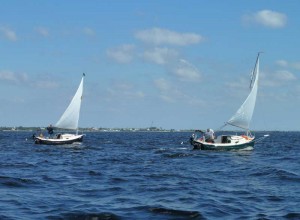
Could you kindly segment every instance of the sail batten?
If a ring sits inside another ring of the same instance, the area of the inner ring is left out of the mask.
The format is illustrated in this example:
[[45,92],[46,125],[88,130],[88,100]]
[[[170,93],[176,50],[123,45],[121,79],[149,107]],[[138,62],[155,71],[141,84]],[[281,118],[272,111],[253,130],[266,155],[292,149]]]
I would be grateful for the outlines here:
[[86,75],[83,74],[81,81],[77,90],[74,96],[69,105],[61,117],[55,125],[56,127],[66,129],[71,129],[76,130],[78,129],[78,125],[80,113],[81,104],[83,91],[83,86],[84,76]]
[[249,130],[250,123],[252,118],[256,101],[257,92],[258,88],[259,66],[259,53],[258,55],[254,69],[252,74],[250,86],[251,90],[248,96],[244,102],[233,116],[228,120],[226,124],[242,128],[242,129]]

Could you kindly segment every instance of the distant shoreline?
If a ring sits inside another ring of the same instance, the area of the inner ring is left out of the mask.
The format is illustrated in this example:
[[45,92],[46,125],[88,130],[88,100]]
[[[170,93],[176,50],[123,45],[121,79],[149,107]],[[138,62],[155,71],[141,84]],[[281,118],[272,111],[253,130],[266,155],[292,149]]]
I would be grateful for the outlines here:
[[[79,131],[84,132],[194,132],[194,129],[165,129],[153,127],[149,127],[151,128],[79,128]],[[12,131],[16,132],[25,131],[37,132],[38,131],[44,131],[47,129],[43,127],[0,127],[0,131],[7,132]],[[57,131],[71,131],[73,130],[69,130],[59,129],[58,128],[54,130]]]
[[[198,129],[166,129],[154,127],[144,128],[96,128],[92,127],[94,128],[79,128],[80,133],[81,132],[195,132],[195,130],[200,130]],[[24,127],[21,126],[17,127],[0,127],[0,132],[41,132],[45,132],[47,128],[43,127]],[[289,131],[281,130],[251,130],[251,132],[298,132],[300,131],[293,130]],[[64,131],[68,131],[72,132],[74,130],[70,130],[60,129],[56,128],[55,131],[58,132]],[[224,130],[222,131],[235,132],[239,132],[237,133],[244,132],[241,130]],[[199,129],[202,130],[207,130],[205,129]]]

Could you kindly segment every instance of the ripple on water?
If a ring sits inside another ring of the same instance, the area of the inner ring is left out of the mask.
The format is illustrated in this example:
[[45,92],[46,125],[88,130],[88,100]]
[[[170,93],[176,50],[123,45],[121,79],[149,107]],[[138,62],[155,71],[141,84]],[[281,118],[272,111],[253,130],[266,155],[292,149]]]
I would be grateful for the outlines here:
[[50,216],[47,218],[52,219],[73,220],[117,220],[121,219],[118,215],[111,213],[107,212],[99,213],[87,213],[73,212],[69,212],[71,213],[66,213],[59,216]]
[[153,213],[163,215],[167,217],[168,216],[172,216],[177,219],[182,218],[203,219],[205,219],[201,214],[201,213],[197,211],[189,211],[173,209],[170,209],[162,207],[152,207],[148,209],[151,213]]
[[12,187],[26,187],[33,184],[37,184],[37,182],[31,179],[25,178],[17,178],[4,176],[0,176],[0,184],[5,186]]
[[299,212],[297,213],[289,213],[283,216],[284,218],[294,220],[299,220],[300,218],[300,213]]

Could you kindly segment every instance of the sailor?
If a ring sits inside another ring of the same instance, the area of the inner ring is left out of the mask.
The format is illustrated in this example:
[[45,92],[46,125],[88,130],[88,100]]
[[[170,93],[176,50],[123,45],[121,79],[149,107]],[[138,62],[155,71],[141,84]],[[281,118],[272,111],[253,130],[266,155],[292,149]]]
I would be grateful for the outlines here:
[[208,128],[204,135],[205,137],[205,141],[208,142],[214,143],[214,139],[215,135],[213,129]]
[[195,139],[195,135],[194,132],[191,136],[189,142],[190,140],[190,144],[192,144]]
[[50,136],[50,138],[53,134],[53,128],[51,123],[47,128],[48,133]]

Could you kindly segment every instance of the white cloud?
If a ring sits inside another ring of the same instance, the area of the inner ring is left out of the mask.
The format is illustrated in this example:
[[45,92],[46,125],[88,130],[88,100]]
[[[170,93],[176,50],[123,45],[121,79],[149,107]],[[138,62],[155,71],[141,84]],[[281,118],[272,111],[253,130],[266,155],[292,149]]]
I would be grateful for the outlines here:
[[195,102],[194,98],[189,95],[185,94],[180,88],[180,85],[176,84],[179,82],[170,82],[163,78],[160,78],[153,81],[154,87],[158,89],[159,93],[159,98],[163,101],[169,103],[173,103],[182,102],[186,103],[190,105],[197,105],[201,103],[199,102]]
[[288,66],[288,62],[284,60],[280,60],[276,61],[276,64],[282,67],[287,67]]
[[285,70],[279,70],[275,72],[270,74],[271,73],[262,73],[260,82],[264,85],[270,87],[278,87],[288,84],[286,83],[291,83],[298,79],[297,78],[293,73]]
[[154,49],[145,51],[143,55],[144,59],[148,61],[153,62],[157,64],[162,65],[169,63],[170,61],[175,59],[178,55],[178,52],[172,49],[165,48],[161,48],[155,47]]
[[23,73],[20,73],[20,74],[10,71],[3,70],[5,71],[0,71],[0,81],[4,81],[14,83],[16,84],[25,82],[29,79],[28,78],[27,74]]
[[119,47],[107,50],[107,56],[119,63],[128,63],[132,61],[133,59],[134,52],[135,46],[130,44],[126,44]]
[[281,71],[277,71],[275,74],[275,78],[280,81],[290,81],[298,79],[295,76],[295,75],[288,71],[283,70]]
[[136,91],[138,92],[135,92],[136,97],[142,98],[146,97],[145,96],[144,92],[140,91]]
[[196,44],[204,40],[204,38],[200,35],[193,33],[180,33],[172,31],[165,29],[157,28],[154,28],[150,29],[143,30],[136,32],[135,37],[140,40],[146,43],[152,43],[150,44],[160,45],[165,44],[183,46],[192,44]]
[[261,10],[263,11],[259,11],[251,15],[248,15],[244,17],[247,22],[253,22],[258,24],[261,25],[272,28],[281,28],[285,26],[287,22],[287,17],[285,14],[269,10]]
[[113,81],[110,87],[106,90],[108,95],[106,96],[106,100],[111,101],[115,101],[116,99],[120,100],[120,97],[122,101],[130,99],[141,99],[145,97],[145,96],[144,92],[140,91],[135,88],[133,84],[127,82],[121,81]]
[[83,33],[88,36],[91,36],[92,37],[96,35],[95,31],[92,29],[88,27],[86,27],[83,29]]
[[179,78],[180,80],[185,81],[200,81],[201,79],[201,75],[198,69],[190,63],[187,61],[183,59],[180,59],[178,64],[177,65],[172,71],[171,73]]
[[157,88],[161,91],[167,91],[171,89],[171,87],[169,83],[163,78],[158,79],[154,80],[154,84],[156,88]]
[[50,73],[42,73],[44,74],[39,74],[32,78],[28,84],[32,87],[42,89],[52,89],[60,87],[61,83],[61,81],[55,77]]
[[37,88],[48,89],[58,88],[59,87],[59,83],[53,81],[47,80],[38,80],[34,82],[33,81],[32,85]]
[[114,89],[123,90],[123,91],[127,90],[127,91],[133,88],[133,85],[129,83],[125,82],[118,82],[114,81],[112,84],[112,85]]
[[16,73],[12,71],[11,71],[3,70],[5,71],[0,71],[0,82],[2,81],[17,85],[17,86],[22,85],[26,87],[30,87],[48,89],[57,88],[59,85],[60,84],[56,82],[51,80],[49,76],[43,77],[45,76],[38,76],[33,79],[35,80],[30,79],[26,73]]
[[163,65],[163,66],[170,74],[174,76],[178,79],[182,81],[195,82],[199,82],[201,79],[201,74],[197,68],[187,61],[183,59],[179,59],[179,54],[176,50],[165,48],[159,48],[155,48],[144,52],[143,56],[145,60],[152,62],[156,64]]
[[294,69],[299,70],[300,70],[300,62],[295,62],[291,64]]
[[168,103],[175,103],[176,101],[174,98],[169,95],[163,94],[162,93],[159,97],[164,101]]
[[244,90],[249,88],[250,80],[251,79],[247,79],[244,77],[242,78],[241,78],[234,80],[230,80],[230,81],[225,83],[226,87],[227,87],[235,91],[240,90]]
[[12,30],[6,27],[0,27],[0,33],[2,33],[2,34],[7,40],[12,41],[17,41],[17,37],[16,33]]
[[283,60],[279,60],[275,63],[281,67],[290,68],[298,70],[300,70],[300,64],[299,60],[298,62],[290,62]]
[[173,87],[171,83],[169,83],[166,79],[162,78],[154,80],[154,86],[158,89],[160,93],[159,98],[163,100],[164,102],[173,103],[179,98],[178,91]]
[[38,27],[35,29],[37,33],[44,37],[48,37],[49,35],[49,30],[47,28],[43,27]]

